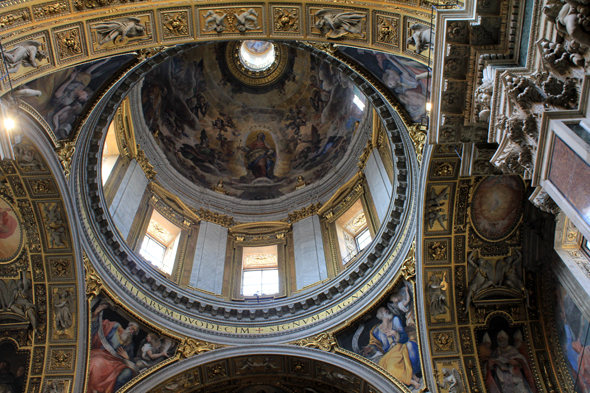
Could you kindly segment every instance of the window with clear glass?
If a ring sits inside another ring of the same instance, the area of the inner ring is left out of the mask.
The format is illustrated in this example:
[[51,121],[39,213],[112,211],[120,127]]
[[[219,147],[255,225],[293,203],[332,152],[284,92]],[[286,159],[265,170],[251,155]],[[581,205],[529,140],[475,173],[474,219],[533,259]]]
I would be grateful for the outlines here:
[[277,294],[279,291],[278,248],[275,244],[271,246],[249,247],[243,247],[242,264],[242,281],[241,294],[244,296],[265,296]]
[[355,241],[357,246],[359,250],[362,250],[370,244],[372,240],[370,233],[368,229],[369,228],[366,228],[356,236],[355,237]]
[[343,263],[345,264],[349,262],[372,242],[372,237],[369,229],[367,216],[360,199],[359,199],[343,214],[335,221],[336,234]]
[[150,262],[155,265],[161,265],[164,259],[164,257],[167,247],[150,237],[146,235],[142,244],[140,251],[140,255]]
[[173,269],[181,234],[181,229],[172,223],[155,210],[154,210],[150,219],[144,239],[139,253],[148,261],[154,265],[163,272],[167,274],[171,274]]

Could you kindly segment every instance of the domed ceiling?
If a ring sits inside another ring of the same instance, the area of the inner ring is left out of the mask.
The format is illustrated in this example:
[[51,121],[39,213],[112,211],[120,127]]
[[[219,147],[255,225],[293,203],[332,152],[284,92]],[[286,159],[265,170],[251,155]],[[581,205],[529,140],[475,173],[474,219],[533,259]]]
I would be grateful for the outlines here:
[[146,76],[142,88],[142,104],[145,123],[161,149],[173,167],[181,174],[195,184],[226,191],[228,195],[247,200],[255,200],[276,198],[292,192],[303,184],[318,182],[337,166],[345,155],[357,126],[363,115],[366,98],[346,76],[326,62],[321,62],[309,53],[279,44],[273,44],[274,62],[261,71],[255,71],[251,64],[239,60],[244,54],[250,61],[258,55],[262,57],[270,51],[269,46],[263,42],[245,42],[246,52],[239,53],[243,47],[239,40],[227,43],[204,45],[185,52],[163,63]]

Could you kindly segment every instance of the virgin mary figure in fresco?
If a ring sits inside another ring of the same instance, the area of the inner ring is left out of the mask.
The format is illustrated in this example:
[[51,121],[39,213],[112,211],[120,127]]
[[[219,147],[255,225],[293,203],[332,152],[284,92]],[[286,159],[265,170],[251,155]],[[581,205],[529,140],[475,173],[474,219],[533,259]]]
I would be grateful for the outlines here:
[[245,156],[247,164],[246,168],[249,170],[256,179],[265,177],[270,179],[274,178],[274,174],[273,174],[275,162],[274,160],[275,152],[270,145],[265,139],[265,134],[261,132],[257,134],[256,139],[247,146],[240,146],[239,149],[245,152]]

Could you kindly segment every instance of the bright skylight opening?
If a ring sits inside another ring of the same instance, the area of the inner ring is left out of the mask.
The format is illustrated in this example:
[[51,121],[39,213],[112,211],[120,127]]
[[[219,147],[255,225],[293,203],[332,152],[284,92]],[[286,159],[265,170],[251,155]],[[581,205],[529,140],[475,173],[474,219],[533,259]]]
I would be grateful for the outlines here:
[[162,264],[165,254],[166,250],[166,246],[163,245],[149,236],[145,236],[142,246],[140,250],[140,254],[147,260],[153,264],[158,266]]
[[365,107],[365,103],[356,95],[355,94],[353,101],[361,111],[364,111]]
[[265,41],[247,40],[241,43],[239,54],[241,63],[248,69],[252,71],[259,72],[264,71],[271,67],[275,60],[276,53],[275,52],[275,47],[272,43]]

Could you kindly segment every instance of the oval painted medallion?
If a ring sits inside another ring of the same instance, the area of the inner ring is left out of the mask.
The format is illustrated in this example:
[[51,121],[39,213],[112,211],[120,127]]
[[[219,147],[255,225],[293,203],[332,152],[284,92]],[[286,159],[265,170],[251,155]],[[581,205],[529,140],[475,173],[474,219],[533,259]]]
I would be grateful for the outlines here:
[[22,248],[23,240],[22,226],[12,206],[7,201],[0,197],[0,262],[8,262],[13,260],[18,254]]
[[525,185],[521,177],[513,175],[508,176],[490,176],[484,179],[476,188],[472,201],[471,212],[471,219],[476,232],[483,238],[487,240],[494,241],[504,239],[512,233],[520,221],[522,213],[524,201]]

